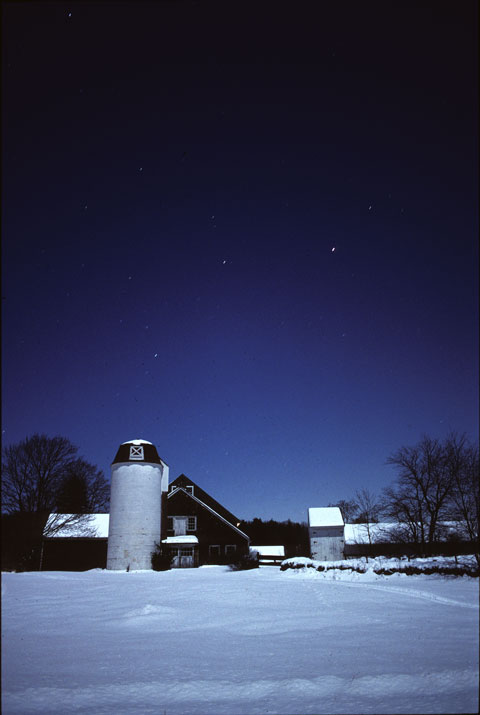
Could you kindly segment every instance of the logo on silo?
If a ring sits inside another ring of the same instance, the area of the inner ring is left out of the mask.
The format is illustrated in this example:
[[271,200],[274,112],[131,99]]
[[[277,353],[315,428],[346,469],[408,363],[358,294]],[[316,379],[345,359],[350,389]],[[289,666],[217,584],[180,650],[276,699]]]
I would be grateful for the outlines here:
[[143,461],[144,459],[144,450],[143,446],[139,446],[131,445],[130,448],[130,454],[129,459],[133,461]]

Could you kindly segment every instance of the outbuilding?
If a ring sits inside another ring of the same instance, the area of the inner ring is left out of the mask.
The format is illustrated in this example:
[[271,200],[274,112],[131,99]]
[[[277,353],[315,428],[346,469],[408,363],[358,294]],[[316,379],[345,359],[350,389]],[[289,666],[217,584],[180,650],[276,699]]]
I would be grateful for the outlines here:
[[344,537],[344,521],[339,507],[320,507],[318,508],[308,508],[308,515],[311,558],[320,561],[334,561],[343,559],[345,542]]

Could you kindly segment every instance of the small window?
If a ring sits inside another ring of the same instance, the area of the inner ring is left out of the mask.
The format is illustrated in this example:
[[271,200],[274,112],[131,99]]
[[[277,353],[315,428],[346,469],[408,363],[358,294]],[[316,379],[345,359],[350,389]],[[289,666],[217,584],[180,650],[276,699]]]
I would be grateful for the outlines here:
[[188,519],[187,526],[187,530],[190,531],[195,531],[197,528],[197,517],[195,516],[189,516]]
[[193,496],[194,492],[194,488],[193,485],[187,485],[186,487],[185,485],[185,490],[190,494]]
[[144,450],[143,446],[137,446],[131,445],[130,448],[130,455],[129,459],[133,461],[143,461],[144,459]]
[[209,548],[209,554],[210,558],[215,557],[219,557],[220,555],[220,545],[210,545]]
[[225,547],[225,552],[227,555],[231,555],[236,553],[236,545],[228,545],[228,543]]
[[176,485],[172,484],[169,485],[169,490],[170,492],[174,492],[178,487]]

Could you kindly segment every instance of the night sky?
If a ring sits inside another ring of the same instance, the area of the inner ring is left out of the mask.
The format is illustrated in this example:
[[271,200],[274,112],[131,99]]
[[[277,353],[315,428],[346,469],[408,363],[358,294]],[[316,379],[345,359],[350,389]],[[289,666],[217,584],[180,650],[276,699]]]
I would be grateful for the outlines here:
[[136,437],[151,440],[170,467],[171,479],[184,472],[239,517],[306,520],[307,508],[350,497],[362,486],[378,492],[396,477],[386,458],[398,447],[417,443],[424,434],[442,438],[453,429],[476,440],[478,428],[478,200],[477,3],[472,0],[242,2],[3,3],[3,221],[3,444],[16,442],[35,432],[64,435],[77,445],[82,456],[109,474],[119,443]]

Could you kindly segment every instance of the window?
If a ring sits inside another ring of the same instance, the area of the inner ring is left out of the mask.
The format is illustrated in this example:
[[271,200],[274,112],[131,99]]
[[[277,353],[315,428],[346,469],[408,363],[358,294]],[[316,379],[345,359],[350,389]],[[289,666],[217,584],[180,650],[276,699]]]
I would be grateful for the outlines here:
[[190,516],[188,517],[187,526],[187,530],[190,531],[195,531],[197,528],[197,517],[195,516]]
[[225,546],[225,551],[226,555],[231,555],[236,553],[236,545],[232,545],[230,544]]
[[169,485],[169,490],[170,492],[174,492],[178,487],[176,485],[172,484]]
[[209,554],[210,558],[215,558],[220,556],[220,545],[209,545]]
[[144,450],[143,446],[137,446],[131,445],[130,448],[130,454],[129,459],[133,461],[143,461],[144,459]]
[[193,485],[187,485],[186,487],[185,485],[185,490],[190,494],[193,496],[194,492],[194,488]]

